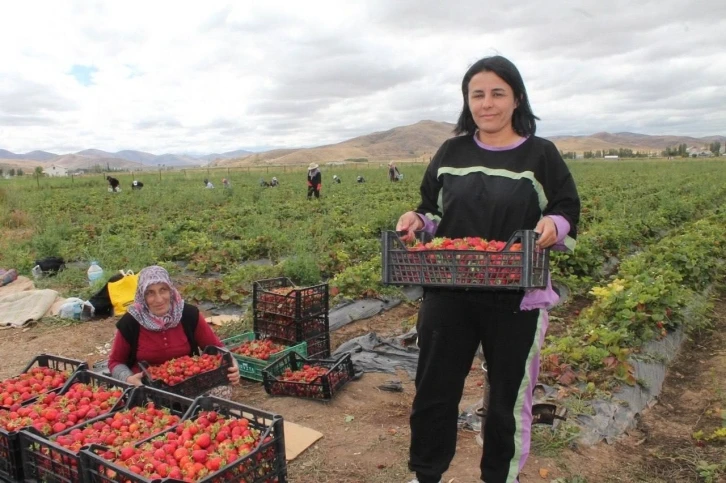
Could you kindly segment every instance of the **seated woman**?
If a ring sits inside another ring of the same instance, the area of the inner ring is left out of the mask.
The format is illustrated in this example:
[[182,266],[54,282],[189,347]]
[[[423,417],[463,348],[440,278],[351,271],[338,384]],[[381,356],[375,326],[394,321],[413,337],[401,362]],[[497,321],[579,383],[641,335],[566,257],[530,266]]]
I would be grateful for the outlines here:
[[[142,385],[142,374],[137,361],[145,361],[153,365],[161,364],[173,358],[196,354],[200,350],[209,345],[220,347],[224,346],[204,318],[197,307],[185,303],[171,281],[168,272],[160,266],[149,266],[140,271],[134,303],[129,307],[127,312],[116,324],[117,329],[109,357],[108,367],[113,377],[122,381],[138,386]],[[231,384],[238,384],[240,376],[236,360],[229,370],[228,379]],[[228,398],[231,394],[229,388],[224,386],[213,391],[214,395]]]

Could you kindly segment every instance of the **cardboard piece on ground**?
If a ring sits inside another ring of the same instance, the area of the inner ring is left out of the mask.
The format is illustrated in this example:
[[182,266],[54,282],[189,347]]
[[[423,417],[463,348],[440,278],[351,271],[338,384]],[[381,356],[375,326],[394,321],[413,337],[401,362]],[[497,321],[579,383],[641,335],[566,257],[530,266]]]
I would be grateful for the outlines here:
[[323,434],[310,428],[305,427],[292,422],[284,421],[285,448],[286,452],[286,461],[292,461],[299,455],[323,436]]

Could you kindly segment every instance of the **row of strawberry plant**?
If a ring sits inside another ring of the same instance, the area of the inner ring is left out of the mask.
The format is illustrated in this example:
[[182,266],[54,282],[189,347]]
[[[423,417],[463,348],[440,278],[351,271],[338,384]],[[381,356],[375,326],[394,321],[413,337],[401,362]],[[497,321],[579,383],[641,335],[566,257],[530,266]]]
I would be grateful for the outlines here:
[[667,331],[683,325],[687,331],[699,329],[708,323],[707,317],[691,312],[686,318],[684,308],[707,286],[721,279],[725,274],[726,241],[726,214],[716,213],[704,218],[684,225],[648,248],[624,261],[614,279],[590,290],[593,302],[564,334],[548,337],[549,343],[543,351],[542,375],[558,380],[564,376],[569,383],[575,369],[582,378],[612,383],[612,379],[634,384],[632,369],[626,360],[646,342],[665,335]]

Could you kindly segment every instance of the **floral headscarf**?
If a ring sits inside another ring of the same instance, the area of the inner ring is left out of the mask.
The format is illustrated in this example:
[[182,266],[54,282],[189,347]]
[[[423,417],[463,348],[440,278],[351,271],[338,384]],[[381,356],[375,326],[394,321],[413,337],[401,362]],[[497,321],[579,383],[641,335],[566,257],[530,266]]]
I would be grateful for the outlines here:
[[[149,266],[140,271],[134,303],[128,308],[128,313],[136,319],[142,327],[152,331],[159,331],[169,329],[175,327],[180,323],[184,306],[184,301],[178,291],[173,284],[168,273],[163,267],[157,266]],[[149,286],[158,283],[164,283],[170,288],[170,311],[165,315],[160,317],[152,314],[145,300],[145,293]]]

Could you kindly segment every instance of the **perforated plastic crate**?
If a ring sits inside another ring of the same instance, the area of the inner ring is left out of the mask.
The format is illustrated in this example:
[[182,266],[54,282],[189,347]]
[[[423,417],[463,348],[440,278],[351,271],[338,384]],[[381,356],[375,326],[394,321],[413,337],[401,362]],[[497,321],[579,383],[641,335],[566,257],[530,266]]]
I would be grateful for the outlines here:
[[[19,427],[12,430],[0,429],[0,479],[11,481],[18,481],[23,479],[22,453],[20,443],[20,431],[26,427]],[[75,372],[62,388],[58,392],[60,396],[67,394],[74,384],[80,383],[109,388],[116,387],[124,391],[118,401],[102,411],[108,412],[123,405],[126,401],[127,394],[125,391],[129,388],[129,384],[118,381],[114,379],[84,370]],[[24,409],[41,403],[36,401],[23,405]],[[8,415],[8,411],[0,410],[0,414]]]
[[58,438],[65,436],[77,431],[82,431],[99,421],[113,421],[116,414],[153,403],[157,409],[168,409],[171,415],[177,416],[177,421],[170,421],[166,426],[149,433],[142,433],[137,439],[128,431],[129,436],[118,441],[117,447],[125,443],[133,443],[149,439],[175,424],[183,417],[193,404],[194,400],[146,386],[142,386],[133,389],[130,393],[126,404],[114,411],[89,420],[83,423],[48,437],[44,436],[33,428],[20,431],[20,444],[24,476],[25,480],[64,483],[80,483],[82,479],[82,472],[80,468],[80,457],[79,452],[70,449],[60,444]]
[[[502,251],[450,250],[410,250],[395,231],[382,232],[382,282],[388,285],[417,285],[427,287],[442,287],[492,290],[497,289],[510,289],[542,288],[546,286],[549,272],[549,249],[538,249],[535,242],[538,235],[533,230],[520,230],[513,233]],[[422,238],[427,235],[422,232],[416,235]],[[522,248],[512,249],[517,242]]]
[[217,355],[222,355],[222,360],[220,366],[216,369],[195,375],[188,378],[177,384],[169,385],[160,380],[156,380],[150,375],[148,370],[149,364],[144,361],[139,362],[139,366],[144,374],[144,383],[162,390],[187,397],[194,398],[216,387],[228,384],[228,369],[233,366],[232,355],[225,349],[212,346],[207,346],[202,353],[206,354]]
[[[267,367],[263,372],[265,392],[274,396],[292,396],[312,399],[329,400],[349,381],[354,378],[354,369],[350,354],[346,354],[334,360],[328,359],[307,359],[295,353],[291,353]],[[324,368],[325,372],[312,381],[282,380],[283,375],[287,372],[294,372],[305,368],[307,366]]]
[[[197,483],[287,483],[287,469],[285,457],[284,430],[283,417],[241,404],[214,397],[203,396],[196,399],[184,419],[194,419],[202,411],[213,411],[226,417],[246,418],[248,427],[260,432],[259,442],[249,453],[229,462],[218,470],[196,480]],[[113,461],[102,457],[107,449],[99,445],[93,445],[81,451],[81,463],[85,483],[114,483],[118,482],[149,483],[176,483],[182,480],[170,478],[164,478],[152,480],[135,473]],[[162,438],[166,432],[153,439]]]
[[288,346],[288,347],[279,352],[269,355],[269,359],[265,360],[243,355],[234,351],[247,341],[262,340],[253,332],[248,332],[240,335],[231,337],[222,341],[237,361],[241,377],[251,380],[261,382],[263,381],[262,371],[266,366],[282,357],[289,352],[294,351],[304,356],[307,356],[307,342],[296,342],[282,341],[272,338],[272,341]]
[[260,280],[253,283],[253,313],[258,314],[269,314],[297,320],[328,313],[329,303],[328,283],[305,287],[298,287],[288,278],[282,277],[270,279]]

